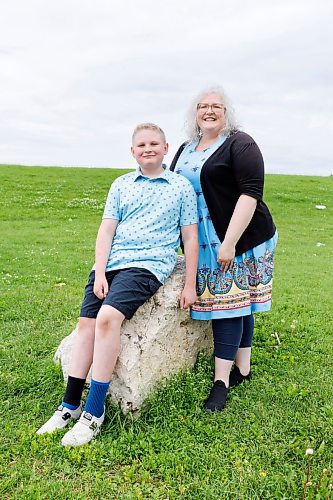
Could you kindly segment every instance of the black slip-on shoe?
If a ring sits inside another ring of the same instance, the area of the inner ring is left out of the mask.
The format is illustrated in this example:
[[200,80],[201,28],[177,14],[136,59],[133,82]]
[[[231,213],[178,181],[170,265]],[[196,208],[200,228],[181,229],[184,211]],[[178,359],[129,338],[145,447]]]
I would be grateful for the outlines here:
[[204,407],[205,410],[213,412],[216,411],[221,411],[225,408],[228,393],[228,389],[226,387],[224,382],[220,380],[216,380],[213,385],[209,396],[205,402]]
[[242,375],[239,369],[235,364],[230,374],[229,381],[229,388],[237,386],[243,382],[246,381],[250,381],[251,379],[251,371],[246,375]]

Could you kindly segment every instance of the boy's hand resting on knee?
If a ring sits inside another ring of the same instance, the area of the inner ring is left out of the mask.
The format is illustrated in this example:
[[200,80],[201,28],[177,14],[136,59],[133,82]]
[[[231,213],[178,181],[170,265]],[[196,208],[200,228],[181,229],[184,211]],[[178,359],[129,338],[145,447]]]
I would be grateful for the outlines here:
[[195,288],[187,286],[185,286],[181,294],[180,301],[180,308],[183,309],[187,309],[198,300]]
[[105,274],[101,275],[99,275],[95,276],[94,289],[94,293],[98,298],[102,300],[107,296],[108,292],[108,283],[106,279]]

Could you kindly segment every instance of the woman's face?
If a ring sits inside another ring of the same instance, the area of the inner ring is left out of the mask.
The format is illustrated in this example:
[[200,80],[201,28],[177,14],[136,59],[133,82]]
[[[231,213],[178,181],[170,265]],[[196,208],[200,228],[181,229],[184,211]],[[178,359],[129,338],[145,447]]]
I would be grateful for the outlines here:
[[197,123],[199,127],[203,134],[207,133],[211,135],[215,133],[218,135],[222,129],[224,125],[225,121],[225,108],[218,93],[212,92],[214,93],[207,94],[197,105]]

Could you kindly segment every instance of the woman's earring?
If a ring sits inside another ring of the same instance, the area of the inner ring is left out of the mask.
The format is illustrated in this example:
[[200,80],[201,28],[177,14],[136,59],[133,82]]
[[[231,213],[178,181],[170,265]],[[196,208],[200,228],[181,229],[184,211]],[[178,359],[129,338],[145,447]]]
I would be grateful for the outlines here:
[[197,123],[196,125],[196,134],[199,138],[200,137],[202,136],[202,132]]

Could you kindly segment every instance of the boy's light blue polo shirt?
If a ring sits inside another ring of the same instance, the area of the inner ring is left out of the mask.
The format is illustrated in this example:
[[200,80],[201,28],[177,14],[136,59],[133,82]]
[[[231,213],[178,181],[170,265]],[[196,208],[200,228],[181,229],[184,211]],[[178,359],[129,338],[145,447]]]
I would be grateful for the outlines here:
[[105,271],[134,267],[144,268],[150,270],[162,284],[173,270],[176,260],[179,245],[180,227],[197,223],[197,204],[196,195],[191,184],[186,178],[168,170],[164,170],[158,177],[152,178],[144,176],[138,168],[137,170],[116,179],[111,186],[106,203],[103,218],[109,218],[119,220]]

